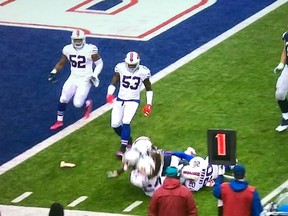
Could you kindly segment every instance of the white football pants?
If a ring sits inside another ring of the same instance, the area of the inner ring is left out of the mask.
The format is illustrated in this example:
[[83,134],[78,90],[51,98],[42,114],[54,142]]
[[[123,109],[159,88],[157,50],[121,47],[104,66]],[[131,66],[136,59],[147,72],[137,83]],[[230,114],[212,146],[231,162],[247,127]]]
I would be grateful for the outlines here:
[[73,102],[74,106],[77,108],[81,108],[84,104],[87,98],[89,92],[92,85],[90,81],[90,80],[85,77],[81,78],[70,75],[68,79],[66,81],[63,86],[61,95],[60,100],[61,103],[68,103],[74,95]]
[[130,124],[136,112],[139,105],[139,103],[132,101],[118,101],[116,100],[113,105],[113,107],[111,115],[111,126],[112,128],[116,128],[122,125],[123,124]]
[[286,64],[285,66],[279,77],[277,81],[276,88],[275,96],[276,100],[285,100],[288,90],[288,68]]

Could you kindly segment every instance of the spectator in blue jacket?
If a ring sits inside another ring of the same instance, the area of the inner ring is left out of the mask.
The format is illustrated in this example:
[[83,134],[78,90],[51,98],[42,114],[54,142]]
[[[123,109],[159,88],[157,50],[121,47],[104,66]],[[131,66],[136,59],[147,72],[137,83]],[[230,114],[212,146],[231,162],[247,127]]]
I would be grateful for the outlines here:
[[245,168],[242,164],[237,164],[234,168],[234,177],[235,179],[230,182],[224,182],[223,171],[219,171],[219,176],[216,180],[215,184],[213,187],[213,195],[218,199],[222,200],[223,204],[223,213],[222,211],[223,216],[259,216],[263,210],[259,194],[254,186],[250,186],[247,181],[244,180],[245,176]]

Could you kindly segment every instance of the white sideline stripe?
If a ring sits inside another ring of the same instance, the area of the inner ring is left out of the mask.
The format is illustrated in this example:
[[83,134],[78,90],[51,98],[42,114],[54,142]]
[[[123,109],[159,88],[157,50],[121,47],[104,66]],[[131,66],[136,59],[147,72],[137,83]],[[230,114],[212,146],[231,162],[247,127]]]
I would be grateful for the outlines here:
[[267,204],[269,203],[267,202],[273,201],[271,200],[283,191],[283,190],[287,189],[288,185],[288,180],[285,181],[285,182],[278,187],[265,197],[261,200],[262,205],[265,206]]
[[[6,216],[45,216],[49,214],[50,209],[48,208],[32,207],[14,206],[4,205],[0,205],[0,207],[1,215]],[[71,216],[136,216],[134,215],[114,214],[114,213],[94,212],[88,211],[72,210],[68,210],[64,209],[64,215]]]
[[29,149],[28,150],[9,161],[0,166],[0,175],[1,175],[7,171],[18,165],[29,158],[35,155],[39,152],[48,147],[52,145],[61,139],[67,136],[90,122],[103,114],[112,108],[112,105],[108,104],[105,104],[91,113],[89,119],[81,119],[72,124],[60,131],[56,134],[50,137]]
[[227,179],[233,180],[235,178],[233,176],[224,174],[223,177]]
[[68,203],[68,207],[74,207],[80,203],[84,201],[89,197],[87,196],[82,196],[78,198],[69,204]]
[[[177,69],[205,52],[228,38],[269,13],[287,2],[288,0],[278,0],[272,4],[250,17],[240,23],[212,40],[208,42],[164,69],[160,71],[151,77],[151,82],[154,83]],[[30,149],[19,155],[11,160],[0,166],[0,176],[4,173],[18,165],[27,159],[35,155],[39,152],[46,148],[90,122],[103,114],[111,109],[113,107],[109,104],[106,104],[92,112],[90,118],[86,120],[81,119],[69,126],[64,129],[53,136],[41,142]],[[17,209],[16,213],[11,210],[11,206],[0,205],[1,210],[5,216],[39,216],[39,212],[35,211],[33,207],[14,207],[14,210]],[[118,214],[93,213],[89,214],[85,212],[81,211],[71,211],[70,216],[111,216],[115,216]],[[21,210],[24,213],[20,214]],[[267,197],[271,195],[269,194]]]
[[136,201],[123,210],[123,212],[129,212],[144,202],[142,201]]
[[24,193],[13,200],[10,202],[14,203],[17,203],[23,200],[32,194],[34,192],[26,192]]

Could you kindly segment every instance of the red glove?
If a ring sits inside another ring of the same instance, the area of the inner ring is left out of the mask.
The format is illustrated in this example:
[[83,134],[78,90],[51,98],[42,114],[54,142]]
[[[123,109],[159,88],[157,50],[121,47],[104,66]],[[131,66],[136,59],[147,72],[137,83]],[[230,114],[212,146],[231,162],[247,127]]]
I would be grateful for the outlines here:
[[148,104],[146,104],[143,109],[143,112],[146,117],[150,116],[151,114],[152,109],[152,105]]
[[112,95],[107,95],[106,98],[107,103],[113,103],[114,99],[114,96]]

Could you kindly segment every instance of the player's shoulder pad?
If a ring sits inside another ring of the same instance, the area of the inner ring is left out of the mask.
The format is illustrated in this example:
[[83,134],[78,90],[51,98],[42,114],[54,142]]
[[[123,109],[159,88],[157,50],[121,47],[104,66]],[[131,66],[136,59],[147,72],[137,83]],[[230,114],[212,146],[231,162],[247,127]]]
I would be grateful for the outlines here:
[[63,54],[68,52],[72,49],[73,50],[74,49],[72,44],[67,44],[69,45],[65,45],[62,50],[62,52]]
[[147,67],[143,65],[139,65],[139,68],[143,71],[148,72],[146,73],[150,73],[150,69]]
[[94,48],[98,49],[96,45],[89,43],[90,44],[85,44],[92,48]]
[[96,53],[98,53],[98,49],[96,45],[92,44],[86,44],[89,48],[90,50],[91,48],[92,53],[98,54]]
[[284,32],[282,36],[282,40],[288,41],[288,32],[286,32],[288,31]]
[[149,78],[151,75],[151,73],[149,68],[143,65],[139,65],[139,69],[143,75],[144,74],[147,75]]
[[117,64],[116,65],[114,69],[114,70],[116,73],[120,73],[121,70],[124,66],[125,68],[125,62],[121,62]]

